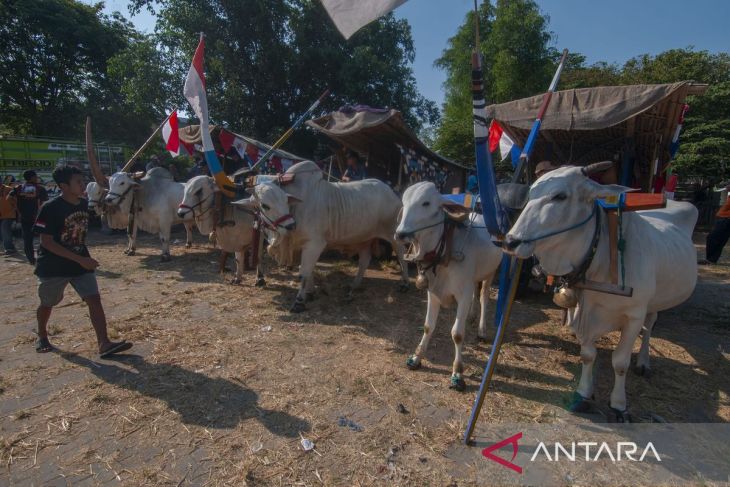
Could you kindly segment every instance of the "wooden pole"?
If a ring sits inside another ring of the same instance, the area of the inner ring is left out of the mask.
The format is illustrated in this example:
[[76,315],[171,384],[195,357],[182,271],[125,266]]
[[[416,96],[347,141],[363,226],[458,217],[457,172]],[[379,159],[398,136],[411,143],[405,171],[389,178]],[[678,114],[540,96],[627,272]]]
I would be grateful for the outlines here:
[[151,143],[154,138],[175,111],[174,109],[163,121],[155,130],[145,142],[134,154],[124,166],[120,172],[128,172],[133,163],[136,161],[141,154]]

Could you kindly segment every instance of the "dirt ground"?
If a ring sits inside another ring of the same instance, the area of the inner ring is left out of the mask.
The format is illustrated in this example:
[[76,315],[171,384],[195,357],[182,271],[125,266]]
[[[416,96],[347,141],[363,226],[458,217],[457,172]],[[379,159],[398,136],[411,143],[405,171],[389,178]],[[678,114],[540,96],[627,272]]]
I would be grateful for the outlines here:
[[[454,310],[443,311],[422,370],[409,372],[404,363],[419,341],[425,309],[425,291],[397,292],[398,274],[390,263],[373,265],[354,301],[347,303],[343,288],[356,268],[348,262],[328,262],[318,266],[320,291],[305,313],[292,315],[287,310],[295,295],[294,274],[279,269],[269,276],[264,290],[253,287],[254,274],[248,271],[242,286],[229,286],[217,272],[217,254],[201,236],[190,251],[182,246],[183,234],[176,232],[172,263],[160,263],[155,237],[143,236],[137,257],[123,256],[126,237],[90,234],[91,254],[100,261],[99,281],[112,335],[135,341],[131,352],[114,360],[98,360],[85,306],[70,289],[50,320],[51,340],[61,351],[42,355],[34,353],[35,282],[31,267],[14,257],[0,259],[2,325],[0,329],[0,485],[473,485],[476,471],[450,459],[449,449],[459,445],[491,344],[477,342],[475,322],[468,327],[465,348],[466,393],[447,389],[454,350],[449,333]],[[660,314],[652,340],[652,375],[648,379],[631,374],[626,382],[630,409],[636,422],[663,420],[678,423],[730,422],[730,259],[726,256],[720,265],[702,269],[694,297],[677,309]],[[617,338],[614,334],[600,340],[596,375],[596,414],[573,416],[565,408],[578,381],[580,348],[548,296],[532,295],[516,302],[499,364],[476,431],[491,423],[549,423],[604,422],[613,378],[609,357]],[[302,437],[315,443],[314,451],[303,451]],[[703,235],[697,235],[698,251],[702,251]]]

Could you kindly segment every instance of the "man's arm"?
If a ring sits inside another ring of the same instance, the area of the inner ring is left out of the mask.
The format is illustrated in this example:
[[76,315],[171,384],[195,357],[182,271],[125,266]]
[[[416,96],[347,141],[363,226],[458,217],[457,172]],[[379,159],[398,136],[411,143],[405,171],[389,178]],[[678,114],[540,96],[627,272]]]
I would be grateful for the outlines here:
[[84,268],[88,270],[94,270],[99,266],[98,262],[92,258],[77,255],[56,242],[51,234],[41,233],[40,236],[40,244],[48,251],[66,259],[76,262]]

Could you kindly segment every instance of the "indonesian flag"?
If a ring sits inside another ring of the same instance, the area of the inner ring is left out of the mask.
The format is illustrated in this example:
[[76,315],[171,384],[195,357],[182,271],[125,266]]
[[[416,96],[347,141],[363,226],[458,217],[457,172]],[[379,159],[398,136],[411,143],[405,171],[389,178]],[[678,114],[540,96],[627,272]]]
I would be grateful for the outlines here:
[[224,150],[224,154],[229,154],[228,153],[232,147],[236,149],[237,153],[243,158],[245,156],[247,144],[243,139],[230,132],[226,130],[220,130],[219,140]]
[[324,7],[340,32],[347,40],[362,27],[384,15],[406,2],[408,0],[321,0]]
[[501,126],[496,120],[492,120],[489,130],[489,151],[494,152],[499,147],[501,158],[502,161],[507,157],[515,144],[513,140],[507,134]]
[[183,155],[190,155],[190,152],[184,143],[181,143],[178,130],[179,126],[178,125],[177,110],[174,110],[168,118],[162,128],[162,135],[165,142],[165,149],[168,150],[173,157]]
[[242,158],[246,157],[245,156],[247,147],[247,143],[243,139],[236,137],[232,144],[233,146],[241,157]]
[[184,86],[184,95],[200,123],[200,128],[202,143],[202,150],[209,168],[219,187],[225,192],[231,193],[230,189],[223,189],[231,186],[231,182],[225,174],[215,151],[209,128],[208,108],[205,87],[204,62],[204,54],[205,46],[204,37],[201,33],[200,40],[195,52]]

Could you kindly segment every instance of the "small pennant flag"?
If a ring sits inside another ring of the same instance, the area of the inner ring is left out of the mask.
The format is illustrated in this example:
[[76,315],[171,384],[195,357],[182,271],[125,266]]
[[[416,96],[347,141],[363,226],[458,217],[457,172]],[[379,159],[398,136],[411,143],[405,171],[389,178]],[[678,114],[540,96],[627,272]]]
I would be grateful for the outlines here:
[[502,161],[509,155],[515,143],[496,120],[492,120],[489,130],[489,151],[494,152],[499,147],[501,158]]
[[181,142],[179,137],[177,112],[175,109],[162,127],[162,135],[165,142],[165,147],[173,157],[183,155],[190,155],[190,153],[185,145]]

